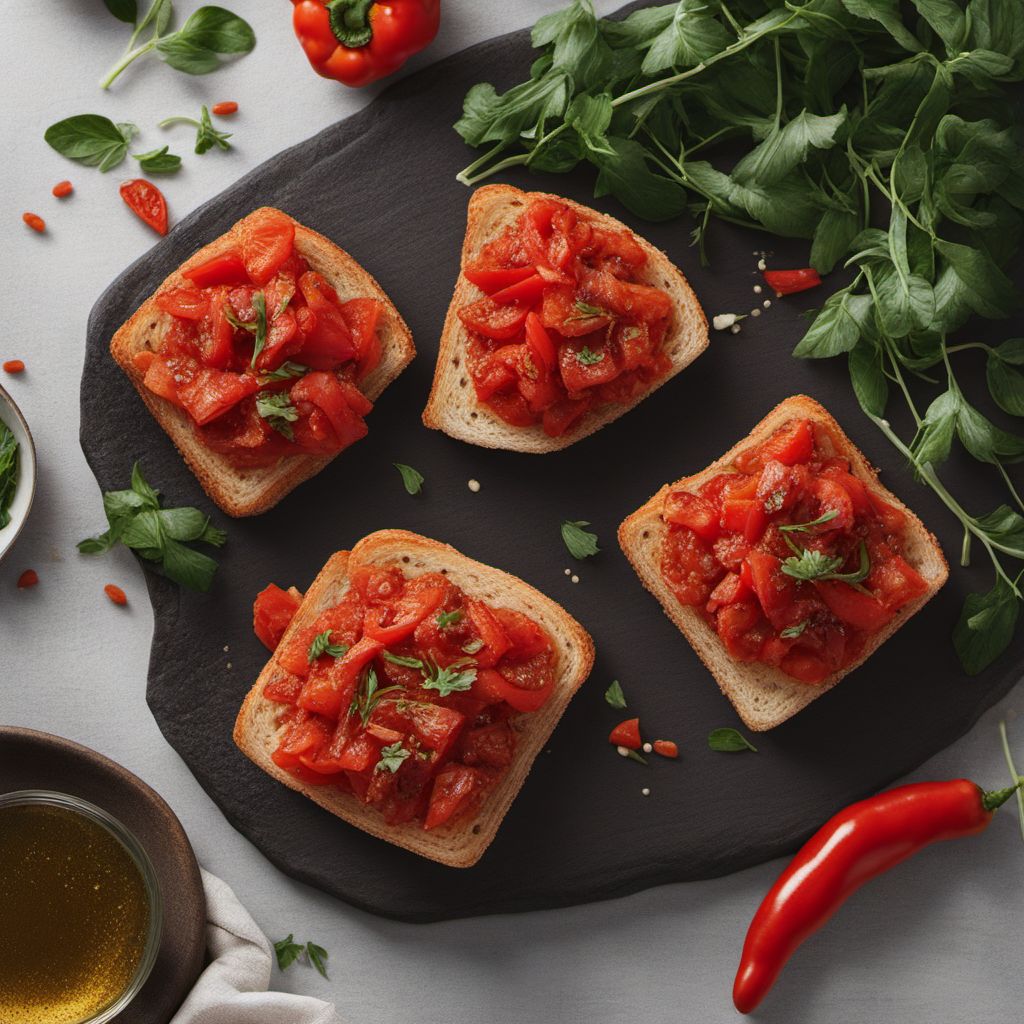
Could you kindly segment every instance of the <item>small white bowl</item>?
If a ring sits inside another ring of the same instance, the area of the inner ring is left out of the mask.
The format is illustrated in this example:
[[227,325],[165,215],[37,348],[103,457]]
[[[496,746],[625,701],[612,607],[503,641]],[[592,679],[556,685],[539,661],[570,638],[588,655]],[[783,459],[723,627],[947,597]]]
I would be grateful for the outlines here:
[[14,543],[28,517],[34,497],[36,482],[36,456],[34,444],[27,422],[15,402],[4,389],[0,386],[0,417],[13,433],[19,445],[20,466],[18,484],[10,510],[11,519],[7,526],[0,529],[0,559],[2,559]]

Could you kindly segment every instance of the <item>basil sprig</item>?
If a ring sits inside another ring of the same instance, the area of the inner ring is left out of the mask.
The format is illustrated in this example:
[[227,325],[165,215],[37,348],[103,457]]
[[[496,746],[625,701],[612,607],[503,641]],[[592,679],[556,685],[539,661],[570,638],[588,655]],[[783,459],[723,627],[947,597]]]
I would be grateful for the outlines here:
[[78,550],[86,555],[108,551],[117,543],[123,543],[145,561],[154,565],[169,579],[188,588],[204,592],[210,590],[217,567],[215,559],[187,545],[197,542],[220,548],[226,542],[226,533],[212,525],[209,517],[194,507],[162,508],[159,494],[143,477],[140,465],[136,463],[133,468],[130,489],[104,492],[103,504],[109,527],[104,533],[78,543]]
[[169,152],[169,145],[140,154],[132,154],[134,159],[139,161],[141,170],[145,173],[150,174],[165,173],[163,174],[175,173],[181,168],[182,162],[181,157]]
[[159,128],[165,128],[178,124],[186,124],[196,129],[196,139],[194,152],[201,155],[215,146],[225,151],[230,149],[231,145],[228,141],[233,134],[220,131],[214,127],[208,107],[202,105],[199,119],[183,116],[174,116],[166,118],[158,123]]
[[139,17],[136,5],[122,2],[108,2],[108,7],[119,20],[129,22],[129,15],[133,14],[134,29],[125,53],[99,84],[106,90],[132,63],[150,53],[155,53],[171,67],[189,74],[198,75],[209,73],[222,66],[223,58],[250,52],[257,42],[252,28],[245,20],[225,9],[217,6],[204,6],[194,11],[177,31],[167,32],[173,13],[173,0],[153,0],[145,14]]

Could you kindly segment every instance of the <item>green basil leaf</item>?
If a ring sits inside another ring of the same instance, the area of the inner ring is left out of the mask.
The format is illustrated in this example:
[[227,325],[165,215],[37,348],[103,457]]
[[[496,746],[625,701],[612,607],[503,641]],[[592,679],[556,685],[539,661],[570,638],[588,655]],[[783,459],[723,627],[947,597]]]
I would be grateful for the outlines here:
[[853,350],[871,313],[873,302],[871,295],[851,294],[847,288],[830,296],[793,352],[798,358],[826,358]]
[[463,115],[455,125],[455,130],[473,147],[489,142],[510,142],[518,138],[525,129],[540,128],[551,118],[562,118],[571,97],[571,80],[568,75],[560,72],[549,74],[537,81],[531,80],[498,95],[492,85],[484,83],[475,86],[468,92],[464,102]]
[[882,25],[897,43],[905,49],[915,53],[924,49],[919,40],[903,24],[898,0],[842,0],[843,6],[852,14],[860,18],[873,20]]
[[617,709],[623,709],[627,707],[627,703],[621,686],[618,680],[614,680],[606,690],[604,696],[606,703],[610,706]]
[[171,580],[190,589],[206,593],[211,588],[218,563],[214,559],[179,542],[169,539],[164,542],[162,565],[163,572]]
[[719,728],[711,731],[708,737],[708,746],[713,750],[721,752],[737,752],[749,750],[755,753],[757,749],[737,730],[733,728]]
[[312,942],[308,942],[306,947],[307,955],[310,963],[323,978],[328,979],[326,967],[326,962],[329,955],[324,948]]
[[637,216],[654,221],[666,220],[678,216],[685,210],[688,201],[686,191],[682,186],[654,172],[648,164],[648,151],[636,141],[620,138],[608,138],[609,153],[591,153],[589,159],[599,167],[594,196],[612,194],[628,209]]
[[201,539],[204,535],[209,524],[209,518],[197,509],[189,507],[170,509],[162,509],[157,514],[160,520],[161,527],[165,535],[175,540],[187,542]]
[[44,133],[44,140],[61,155],[89,166],[97,166],[102,171],[107,171],[121,163],[126,156],[130,139],[120,127],[102,115],[84,114],[70,117],[51,125]]
[[597,543],[597,536],[584,528],[590,525],[588,521],[564,521],[561,526],[561,532],[562,538],[571,556],[579,560],[596,555],[600,550]]
[[1020,296],[1012,282],[984,251],[961,244],[939,239],[935,243],[936,249],[948,262],[953,271],[965,286],[963,297],[968,306],[980,315],[994,319],[1009,317],[1020,305]]
[[835,145],[837,133],[846,120],[846,106],[835,114],[827,116],[816,115],[805,110],[779,129],[774,130],[768,138],[738,162],[730,176],[740,185],[750,185],[755,182],[761,185],[770,185],[782,181],[800,164],[806,160],[811,149],[826,150]]
[[401,476],[403,484],[408,494],[413,495],[417,495],[421,493],[424,477],[417,470],[410,466],[403,464],[395,463],[394,466],[399,472]]
[[164,147],[139,154],[133,154],[134,159],[139,161],[141,170],[146,174],[175,173],[181,168],[182,162],[181,157],[169,152],[169,146]]
[[715,17],[716,11],[702,0],[680,0],[668,24],[646,44],[648,48],[641,67],[642,72],[650,78],[668,69],[688,68],[699,64],[729,45],[732,39],[724,26]]
[[953,630],[954,646],[962,666],[969,675],[977,675],[995,661],[1008,647],[1012,641],[1020,609],[1020,602],[1004,579],[999,577],[994,588],[985,594],[971,594],[967,597],[960,617]]
[[826,274],[832,271],[841,258],[849,251],[852,240],[858,231],[861,220],[860,215],[856,212],[844,209],[828,209],[822,215],[814,233],[809,264],[821,274]]
[[284,971],[294,963],[302,953],[304,949],[302,945],[294,942],[294,934],[289,934],[285,939],[279,940],[274,943],[275,954],[279,970]]
[[925,20],[942,40],[951,54],[960,52],[967,32],[963,8],[952,0],[911,0],[914,6]]
[[848,356],[848,366],[854,391],[862,409],[871,416],[884,417],[888,399],[888,382],[883,367],[883,356],[879,346],[862,338]]
[[948,390],[933,400],[926,411],[922,425],[912,447],[914,454],[921,463],[939,464],[948,458],[960,411],[960,398],[955,392]]
[[1002,545],[1014,549],[1014,556],[1024,560],[1024,517],[1004,503],[987,515],[975,518],[976,525],[982,529],[988,537]]
[[986,378],[991,395],[998,406],[1006,412],[1015,416],[1024,416],[1024,375],[1013,369],[1000,357],[998,348],[989,353],[986,365]]
[[1024,439],[999,428],[961,398],[957,420],[957,432],[963,446],[978,460],[994,464],[1021,461],[1024,457]]

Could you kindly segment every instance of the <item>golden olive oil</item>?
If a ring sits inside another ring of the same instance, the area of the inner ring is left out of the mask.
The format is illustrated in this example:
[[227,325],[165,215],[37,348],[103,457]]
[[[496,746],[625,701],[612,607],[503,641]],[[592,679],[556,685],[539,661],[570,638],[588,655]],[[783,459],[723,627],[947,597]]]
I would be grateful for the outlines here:
[[0,1021],[4,1024],[78,1024],[112,1004],[127,988],[143,955],[151,913],[142,873],[124,846],[106,829],[83,815],[62,807],[26,804],[0,808]]

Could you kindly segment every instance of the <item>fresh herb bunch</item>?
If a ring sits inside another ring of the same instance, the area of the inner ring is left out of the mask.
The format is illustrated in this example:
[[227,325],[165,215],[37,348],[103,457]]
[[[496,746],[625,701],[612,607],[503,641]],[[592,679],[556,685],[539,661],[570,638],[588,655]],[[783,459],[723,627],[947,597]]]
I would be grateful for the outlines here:
[[196,154],[202,155],[215,146],[225,151],[231,149],[230,139],[233,134],[220,131],[214,127],[208,107],[204,104],[201,108],[199,119],[178,115],[166,118],[158,123],[158,127],[165,128],[180,124],[186,124],[196,130],[196,141],[194,150]]
[[178,70],[195,75],[205,74],[220,68],[223,57],[248,53],[255,47],[255,34],[246,20],[219,6],[202,6],[192,13],[177,31],[168,31],[174,13],[172,0],[154,0],[140,17],[138,3],[131,0],[107,0],[106,5],[115,18],[134,26],[126,52],[99,84],[107,90],[126,68],[148,53],[156,52],[165,63]]
[[11,521],[10,507],[14,499],[18,483],[20,458],[19,445],[13,433],[4,421],[0,419],[0,529],[6,527]]
[[120,542],[133,550],[145,561],[159,565],[164,575],[179,584],[198,591],[209,591],[218,565],[214,559],[188,546],[189,542],[200,542],[219,548],[227,541],[225,532],[211,525],[210,518],[194,507],[162,508],[159,493],[148,484],[137,462],[133,468],[130,489],[104,493],[103,504],[110,529],[97,537],[84,540],[78,544],[78,551],[88,554],[104,552]]
[[[1024,208],[1024,157],[1015,102],[1007,87],[1024,79],[1024,5],[1018,0],[791,0],[687,0],[645,8],[620,21],[596,18],[589,0],[576,0],[565,10],[540,18],[532,33],[540,52],[527,80],[500,95],[487,83],[471,88],[456,129],[470,145],[487,150],[457,176],[468,185],[515,165],[557,174],[587,161],[597,169],[595,195],[612,194],[640,218],[666,221],[689,210],[698,220],[692,237],[702,253],[711,218],[810,242],[810,264],[825,274],[841,263],[853,270],[853,281],[829,297],[794,352],[801,358],[847,355],[854,390],[864,410],[964,527],[963,564],[975,542],[991,557],[997,581],[992,591],[968,598],[953,639],[965,671],[979,673],[1010,644],[1024,593],[1021,572],[1006,568],[1006,559],[1024,560],[1024,505],[1004,467],[1024,458],[1024,438],[997,427],[966,400],[953,371],[954,353],[976,348],[986,352],[989,389],[997,406],[1014,417],[1024,413],[1024,338],[993,345],[946,342],[973,315],[1004,320],[1019,308],[1020,296],[1003,269],[1016,247]],[[935,470],[949,454],[954,435],[974,458],[996,467],[1013,501],[985,515],[971,515],[946,489]],[[910,441],[900,438],[885,417],[891,383],[901,393],[918,428]],[[908,388],[908,374],[936,383],[927,371],[937,366],[944,376],[943,391],[922,411]],[[723,141],[747,151],[727,169],[705,159]]]

